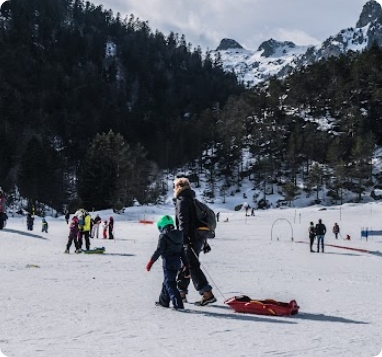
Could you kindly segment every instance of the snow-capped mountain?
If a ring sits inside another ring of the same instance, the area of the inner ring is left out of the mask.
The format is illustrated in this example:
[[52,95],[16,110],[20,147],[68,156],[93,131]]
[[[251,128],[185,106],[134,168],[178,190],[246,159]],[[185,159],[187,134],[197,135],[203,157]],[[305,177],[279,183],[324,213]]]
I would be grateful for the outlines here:
[[256,51],[247,50],[234,40],[230,39],[223,39],[215,51],[210,52],[212,56],[219,54],[225,70],[230,72],[235,71],[239,81],[248,86],[253,86],[268,79],[272,76],[276,76],[280,78],[284,77],[290,73],[293,69],[308,65],[322,59],[347,53],[349,51],[360,51],[371,46],[375,42],[382,47],[382,7],[376,0],[369,0],[364,6],[361,14],[354,28],[350,28],[344,29],[334,36],[331,36],[319,45],[313,46],[300,46],[288,41],[284,42],[280,42],[273,39],[263,42]]

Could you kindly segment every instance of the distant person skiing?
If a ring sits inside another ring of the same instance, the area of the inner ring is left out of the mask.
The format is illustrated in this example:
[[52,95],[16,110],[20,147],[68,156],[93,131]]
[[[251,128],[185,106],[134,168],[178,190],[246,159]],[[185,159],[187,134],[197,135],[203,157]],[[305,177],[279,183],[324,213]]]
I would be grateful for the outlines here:
[[320,246],[321,244],[322,252],[323,254],[324,252],[324,239],[326,232],[326,226],[323,224],[321,219],[319,219],[318,222],[318,224],[316,224],[315,231],[317,238],[317,252],[320,252]]

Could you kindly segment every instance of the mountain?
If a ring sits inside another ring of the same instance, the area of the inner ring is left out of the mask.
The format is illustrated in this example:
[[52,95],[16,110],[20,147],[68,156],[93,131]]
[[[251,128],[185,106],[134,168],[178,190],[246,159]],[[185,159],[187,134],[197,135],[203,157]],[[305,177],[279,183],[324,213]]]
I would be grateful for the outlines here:
[[302,67],[332,56],[337,56],[345,54],[349,51],[360,51],[370,47],[375,42],[382,47],[382,7],[376,0],[369,0],[364,6],[356,26],[341,30],[338,34],[331,36],[319,45],[313,46],[299,46],[290,41],[282,42],[271,39],[262,43],[256,51],[244,49],[239,43],[232,39],[223,39],[216,50],[211,52],[212,56],[219,54],[222,61],[224,70],[228,72],[234,72],[240,82],[250,87],[267,80],[272,76],[276,76],[282,78],[291,73],[293,69]]

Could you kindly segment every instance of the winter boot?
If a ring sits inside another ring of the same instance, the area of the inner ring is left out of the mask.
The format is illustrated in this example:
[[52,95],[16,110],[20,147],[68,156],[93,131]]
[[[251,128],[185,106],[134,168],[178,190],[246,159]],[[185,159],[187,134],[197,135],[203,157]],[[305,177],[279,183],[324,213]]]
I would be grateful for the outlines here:
[[208,292],[203,293],[202,299],[199,301],[195,302],[195,305],[200,306],[204,306],[208,304],[210,304],[216,302],[217,300],[213,294],[212,291],[208,291]]
[[168,306],[163,305],[158,301],[156,301],[155,304],[156,306],[160,306],[166,308],[170,307]]
[[188,302],[187,298],[187,294],[185,293],[180,293],[181,298],[183,303],[187,303]]
[[66,254],[70,254],[69,250],[67,249],[63,252]]

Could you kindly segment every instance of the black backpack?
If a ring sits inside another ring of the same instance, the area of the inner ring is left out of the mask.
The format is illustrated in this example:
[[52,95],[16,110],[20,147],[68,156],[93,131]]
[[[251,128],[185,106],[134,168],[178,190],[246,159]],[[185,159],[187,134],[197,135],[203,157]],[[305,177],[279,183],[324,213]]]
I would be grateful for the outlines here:
[[216,228],[217,223],[216,218],[214,211],[210,208],[204,203],[195,198],[193,199],[196,215],[196,227],[207,227],[214,235],[214,232]]

